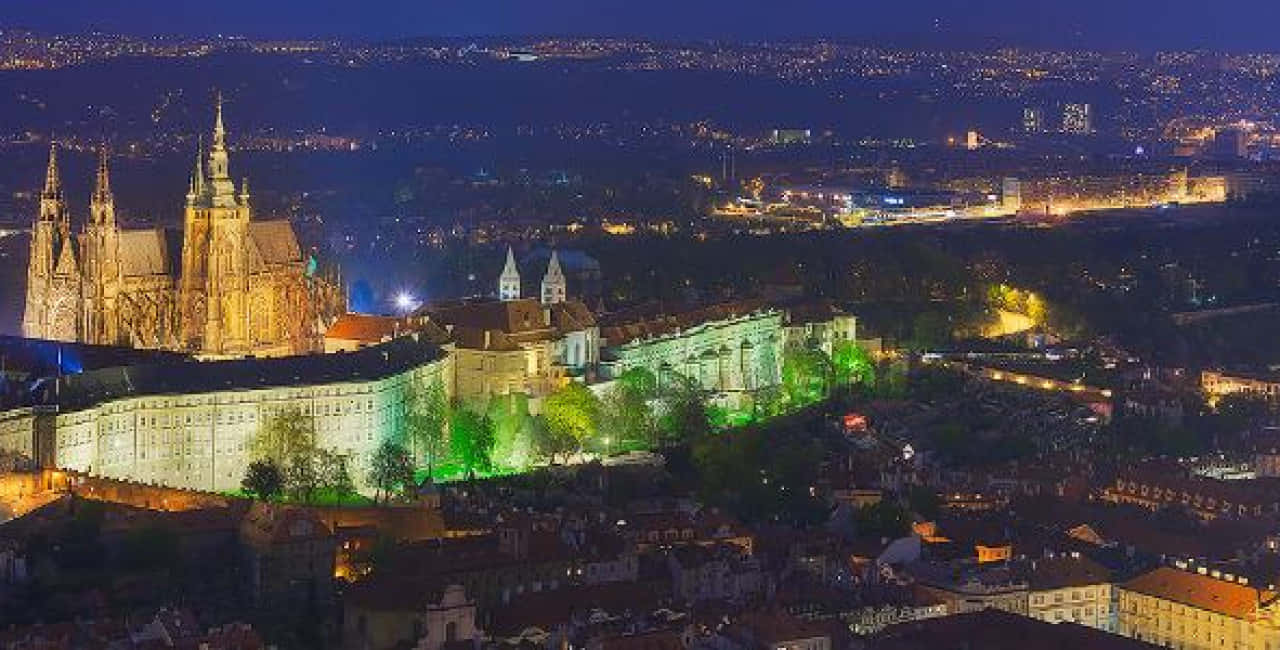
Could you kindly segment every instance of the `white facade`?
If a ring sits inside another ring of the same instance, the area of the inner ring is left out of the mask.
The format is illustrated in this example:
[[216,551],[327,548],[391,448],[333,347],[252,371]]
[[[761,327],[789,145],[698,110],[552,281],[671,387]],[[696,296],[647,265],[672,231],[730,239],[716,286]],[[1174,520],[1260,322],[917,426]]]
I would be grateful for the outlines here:
[[439,381],[448,386],[448,357],[378,380],[173,395],[136,396],[103,402],[91,408],[55,415],[54,442],[55,466],[97,476],[205,491],[228,491],[238,489],[251,458],[251,445],[263,422],[284,411],[294,408],[313,418],[318,446],[345,455],[353,481],[361,488],[368,461],[380,442],[403,425],[406,389],[413,382]]
[[696,380],[704,389],[722,392],[748,391],[777,384],[780,378],[781,350],[783,338],[781,313],[773,310],[763,310],[754,313],[708,322],[663,336],[629,341],[604,341],[614,360],[603,363],[605,377],[614,379],[634,368],[645,368],[654,374],[660,383],[677,374]]
[[1055,589],[1028,592],[1028,616],[1043,621],[1053,623],[1070,622],[1113,633],[1116,628],[1115,609],[1113,603],[1112,585],[1107,582],[1090,585],[1066,587]]

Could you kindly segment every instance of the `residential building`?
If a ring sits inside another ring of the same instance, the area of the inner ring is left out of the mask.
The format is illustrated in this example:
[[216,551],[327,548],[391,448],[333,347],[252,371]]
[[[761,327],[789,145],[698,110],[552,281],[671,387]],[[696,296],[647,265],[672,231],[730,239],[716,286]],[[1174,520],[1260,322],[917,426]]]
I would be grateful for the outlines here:
[[1028,583],[1028,617],[1052,623],[1071,622],[1110,632],[1115,631],[1115,623],[1111,577],[1107,569],[1078,553],[1054,555],[1023,561],[1019,568]]
[[393,648],[411,648],[415,650],[439,650],[451,644],[473,642],[481,633],[477,625],[477,603],[469,598],[464,587],[456,584],[437,585],[423,584],[413,588],[388,588],[386,584],[361,582],[351,587],[344,599],[345,610],[342,648],[346,650],[389,650]]
[[1245,648],[1262,650],[1280,647],[1280,603],[1275,592],[1251,586],[1247,579],[1221,575],[1213,576],[1206,570],[1187,571],[1172,567],[1161,567],[1118,585],[1118,632],[1125,636],[1166,647],[1197,649],[1224,648]]

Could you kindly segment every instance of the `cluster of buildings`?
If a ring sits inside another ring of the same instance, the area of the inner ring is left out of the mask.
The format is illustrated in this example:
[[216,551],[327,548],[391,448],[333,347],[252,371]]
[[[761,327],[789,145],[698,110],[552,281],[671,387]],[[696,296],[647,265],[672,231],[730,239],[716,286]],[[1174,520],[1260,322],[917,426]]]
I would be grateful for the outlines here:
[[[536,415],[542,398],[575,381],[602,391],[627,370],[646,368],[662,385],[679,377],[693,380],[720,404],[732,408],[748,406],[759,390],[779,384],[785,345],[816,345],[830,353],[839,342],[857,340],[856,318],[822,302],[777,307],[759,299],[680,307],[656,304],[601,315],[569,294],[569,280],[553,251],[534,297],[524,297],[520,270],[510,249],[493,298],[436,303],[401,318],[348,313],[327,320],[285,299],[293,294],[309,306],[311,293],[292,294],[292,282],[322,282],[306,273],[287,222],[251,222],[246,192],[230,193],[220,115],[206,173],[199,160],[189,196],[184,258],[199,280],[153,273],[143,280],[126,273],[141,259],[164,271],[164,249],[126,246],[129,241],[164,242],[162,231],[122,231],[112,222],[102,167],[94,221],[78,240],[71,238],[54,157],[32,249],[57,252],[33,257],[25,333],[33,338],[8,340],[8,351],[30,363],[10,363],[7,406],[0,416],[0,449],[32,459],[39,465],[142,483],[216,492],[236,490],[252,457],[252,442],[265,421],[294,408],[313,421],[318,445],[343,456],[350,467],[364,468],[381,442],[403,432],[406,410],[414,392],[438,384],[452,400],[478,408],[497,395],[526,394]],[[162,304],[141,321],[124,305]],[[127,344],[143,349],[107,355],[96,344]],[[82,263],[95,280],[62,272]],[[45,256],[60,259],[48,276]],[[263,251],[281,265],[264,264]],[[290,349],[316,353],[285,355]]]
[[[1059,132],[1076,135],[1088,135],[1095,132],[1092,107],[1087,103],[1067,103],[1062,106]],[[1054,130],[1050,126],[1044,107],[1032,106],[1023,108],[1022,131],[1027,134],[1042,134]]]
[[1006,178],[1003,182],[1002,206],[1010,213],[1047,214],[1057,215],[1080,211],[1128,208],[1140,208],[1165,205],[1224,202],[1227,197],[1227,178],[1220,176],[1189,176],[1185,169],[1162,174],[1156,173],[1130,173],[1101,176],[1095,175],[1060,174],[1028,179]]

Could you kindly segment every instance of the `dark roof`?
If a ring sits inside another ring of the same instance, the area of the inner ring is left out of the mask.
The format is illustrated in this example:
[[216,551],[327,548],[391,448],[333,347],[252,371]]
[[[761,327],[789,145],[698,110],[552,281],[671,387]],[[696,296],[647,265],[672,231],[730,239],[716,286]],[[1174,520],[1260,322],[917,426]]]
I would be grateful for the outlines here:
[[828,322],[839,316],[849,315],[829,300],[811,299],[788,302],[780,306],[784,311],[787,323],[791,325],[798,325]]
[[23,374],[33,378],[46,377],[118,366],[142,363],[171,362],[190,360],[190,355],[166,351],[137,349],[125,347],[96,345],[9,336],[0,336],[0,357],[6,374]]
[[947,650],[963,648],[990,650],[1021,650],[1034,647],[1039,650],[1136,650],[1158,647],[1143,642],[1072,623],[1050,623],[994,609],[893,625],[868,640],[866,647],[872,650]]
[[44,387],[36,397],[38,404],[57,405],[63,411],[85,409],[109,400],[146,395],[171,395],[253,389],[297,385],[313,385],[344,381],[370,381],[401,373],[444,357],[443,349],[421,337],[403,337],[379,345],[352,352],[319,355],[203,362],[155,363],[108,368],[63,377]]
[[764,311],[769,308],[763,300],[749,299],[703,306],[669,305],[653,303],[626,310],[608,314],[600,319],[601,335],[610,346],[622,345],[635,340],[664,336],[711,322],[720,321]]
[[653,585],[640,582],[630,583],[621,582],[592,585],[569,586],[538,592],[529,592],[516,596],[508,606],[496,609],[493,613],[493,619],[486,629],[500,635],[514,635],[529,627],[538,627],[547,631],[567,622],[577,613],[597,608],[612,614],[620,614],[626,611],[645,612],[657,609],[664,601],[664,597]]
[[434,321],[457,328],[493,330],[508,334],[513,334],[550,329],[548,318],[544,313],[543,305],[536,299],[523,299],[510,301],[480,301],[431,306],[424,309]]
[[1110,583],[1112,574],[1103,566],[1077,553],[1073,555],[1060,555],[1053,557],[1039,558],[1023,563],[1020,567],[1025,576],[1031,590],[1040,591]]

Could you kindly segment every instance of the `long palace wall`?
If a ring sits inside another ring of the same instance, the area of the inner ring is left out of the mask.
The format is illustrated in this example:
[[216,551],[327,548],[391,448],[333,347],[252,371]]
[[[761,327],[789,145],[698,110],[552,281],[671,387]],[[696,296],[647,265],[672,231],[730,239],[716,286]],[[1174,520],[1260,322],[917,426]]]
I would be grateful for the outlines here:
[[252,443],[263,422],[288,409],[300,409],[303,415],[313,418],[318,446],[345,455],[352,478],[361,488],[370,457],[380,443],[404,427],[406,388],[416,381],[446,381],[446,358],[380,380],[173,395],[142,396],[104,402],[94,407],[55,415],[53,451],[57,467],[93,475],[188,489],[220,492],[238,489],[252,454]]
[[707,323],[666,335],[613,345],[609,340],[606,348],[611,360],[603,363],[606,377],[616,378],[632,368],[646,368],[662,381],[673,372],[698,381],[704,389],[726,393],[751,390],[777,384],[779,380],[783,337],[781,312],[769,310]]
[[113,368],[58,379],[57,389],[43,404],[0,412],[0,449],[35,460],[40,466],[140,484],[210,492],[237,490],[253,454],[253,443],[263,424],[282,412],[295,409],[312,419],[318,446],[345,455],[352,480],[363,490],[369,462],[380,442],[402,431],[409,387],[438,381],[452,394],[452,357],[435,347],[405,340],[352,353],[275,360],[193,363]]

